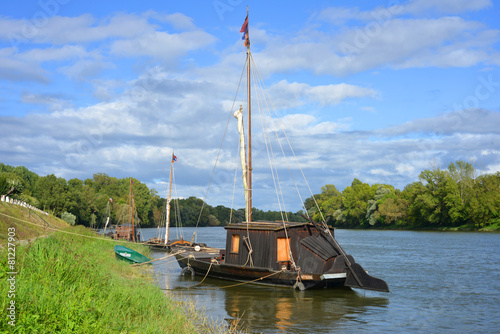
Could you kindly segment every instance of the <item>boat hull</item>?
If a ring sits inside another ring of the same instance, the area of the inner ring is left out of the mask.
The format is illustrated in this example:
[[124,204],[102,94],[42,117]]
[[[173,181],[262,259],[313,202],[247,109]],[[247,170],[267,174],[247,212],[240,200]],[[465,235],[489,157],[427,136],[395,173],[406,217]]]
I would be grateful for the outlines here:
[[152,261],[149,258],[127,247],[119,245],[114,246],[115,255],[118,259],[126,261],[130,263],[142,263]]
[[227,264],[218,260],[214,257],[206,257],[204,251],[198,254],[188,253],[190,254],[180,253],[175,255],[178,262],[181,268],[192,268],[194,274],[209,277],[226,280],[278,287],[295,288],[301,290],[319,288],[326,288],[343,287],[346,279],[346,273],[340,273],[322,274],[300,274],[296,272],[286,270],[278,271],[267,268],[249,267]]
[[173,249],[180,246],[189,246],[190,242],[182,239],[178,239],[169,241],[166,244],[164,239],[151,239],[143,244],[150,247],[151,250],[167,252],[172,252],[172,248]]

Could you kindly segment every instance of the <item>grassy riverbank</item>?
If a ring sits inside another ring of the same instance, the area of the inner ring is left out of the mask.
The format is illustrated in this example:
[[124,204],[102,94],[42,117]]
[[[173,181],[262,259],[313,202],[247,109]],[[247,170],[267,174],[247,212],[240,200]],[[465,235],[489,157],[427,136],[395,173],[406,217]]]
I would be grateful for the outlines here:
[[[216,333],[228,331],[223,324],[217,324],[208,320],[203,314],[186,311],[191,307],[184,302],[171,300],[154,284],[149,266],[141,267],[132,267],[125,262],[116,260],[113,249],[115,241],[96,239],[94,233],[82,227],[68,227],[64,232],[57,232],[50,236],[38,239],[25,245],[16,242],[14,268],[9,267],[8,252],[12,252],[12,246],[0,248],[0,306],[3,311],[0,321],[0,332],[33,333],[52,333],[56,332],[71,333]],[[145,246],[133,244],[129,246],[143,253],[149,251]],[[15,229],[16,237],[23,232],[19,224]],[[16,310],[4,312],[14,303]],[[6,224],[5,219],[0,218],[4,228]],[[16,276],[8,273],[13,271],[17,272]],[[7,230],[2,230],[2,234],[8,234]]]
[[2,202],[0,202],[0,246],[7,244],[7,234],[8,228],[16,228],[16,240],[29,240],[44,235],[55,233],[51,228],[67,228],[70,226],[66,222],[51,215],[46,215],[40,212],[34,211],[24,207]]

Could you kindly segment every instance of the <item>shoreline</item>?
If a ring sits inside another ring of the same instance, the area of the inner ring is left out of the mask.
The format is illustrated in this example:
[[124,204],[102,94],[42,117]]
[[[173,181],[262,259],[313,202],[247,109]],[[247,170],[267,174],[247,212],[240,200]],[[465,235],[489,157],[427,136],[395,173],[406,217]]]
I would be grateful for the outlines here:
[[[114,246],[118,242],[97,237],[96,233],[82,226],[71,227],[53,216],[50,223],[61,224],[60,232],[51,231],[49,235],[42,234],[44,229],[33,231],[36,235],[34,240],[19,238],[29,234],[29,221],[24,219],[25,212],[20,211],[11,213],[9,220],[0,215],[0,225],[6,228],[2,236],[2,243],[6,240],[5,247],[0,247],[0,279],[5,283],[0,285],[0,306],[7,311],[0,324],[0,332],[20,331],[33,332],[99,332],[196,333],[210,331],[220,333],[235,333],[236,331],[223,322],[218,323],[210,319],[187,301],[178,300],[173,296],[166,295],[157,285],[151,268],[133,267],[126,263],[115,259]],[[142,253],[149,253],[149,248],[143,245],[130,243],[126,245]],[[0,212],[11,211],[2,206]]]

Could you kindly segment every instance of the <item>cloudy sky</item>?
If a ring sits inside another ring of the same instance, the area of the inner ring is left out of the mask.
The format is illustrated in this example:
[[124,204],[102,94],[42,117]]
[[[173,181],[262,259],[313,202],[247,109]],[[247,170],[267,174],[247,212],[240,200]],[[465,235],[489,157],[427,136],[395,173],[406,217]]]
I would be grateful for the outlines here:
[[[154,188],[165,198],[171,153],[174,149],[178,159],[175,170],[177,195],[204,197],[228,120],[229,125],[207,202],[231,206],[235,168],[238,164],[236,120],[230,115],[245,58],[245,52],[239,31],[246,15],[246,3],[238,0],[188,1],[110,1],[95,3],[73,0],[23,0],[3,3],[0,14],[0,163],[25,166],[40,175],[54,174],[64,178],[90,179],[95,172],[120,178],[132,176]],[[463,160],[473,162],[481,173],[500,172],[500,3],[486,0],[340,1],[289,1],[253,1],[250,5],[250,35],[253,58],[279,117],[286,126],[294,151],[313,192],[319,193],[322,185],[335,184],[341,191],[356,178],[368,183],[387,183],[401,189],[407,184],[416,181],[421,170],[437,166],[444,168],[452,161]],[[257,130],[254,148],[254,205],[262,209],[276,209],[273,182],[268,173],[266,150]],[[300,210],[300,200],[288,205],[289,210]],[[283,173],[279,175],[286,188],[292,184]],[[234,206],[243,207],[243,196],[237,195]],[[307,188],[299,176],[295,181],[302,191]],[[287,198],[296,191],[283,189]]]

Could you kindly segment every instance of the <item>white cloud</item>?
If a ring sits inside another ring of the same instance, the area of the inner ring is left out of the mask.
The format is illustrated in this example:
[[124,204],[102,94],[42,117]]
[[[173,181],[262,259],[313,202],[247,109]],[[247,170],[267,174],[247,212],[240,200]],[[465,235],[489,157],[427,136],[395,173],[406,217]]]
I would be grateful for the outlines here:
[[21,100],[23,103],[34,104],[48,105],[51,110],[59,110],[64,109],[70,106],[70,104],[67,99],[60,95],[54,94],[41,94],[26,92],[26,91],[21,93]]
[[307,102],[317,103],[321,106],[327,106],[336,105],[347,99],[351,98],[376,97],[376,90],[343,83],[326,85],[311,86],[307,84],[294,82],[290,83],[286,80],[283,80],[271,86],[269,90],[274,102],[282,108],[290,108],[302,105]]
[[[2,117],[0,123],[2,162],[24,165],[38,173],[55,173],[66,178],[87,178],[94,172],[104,172],[117,177],[135,175],[148,184],[163,182],[172,148],[179,157],[177,168],[179,186],[184,196],[204,194],[233,100],[233,95],[244,57],[240,40],[235,41],[219,54],[212,54],[199,65],[189,57],[216,43],[215,37],[195,26],[192,18],[180,13],[170,14],[147,12],[143,14],[117,14],[101,20],[89,15],[74,17],[53,17],[43,26],[29,34],[24,20],[0,18],[0,38],[8,43],[11,36],[25,36],[22,46],[0,48],[0,78],[13,81],[34,81],[19,91],[20,104],[27,109],[47,107],[45,112],[29,113],[24,117]],[[499,171],[500,112],[484,109],[470,109],[414,120],[385,129],[360,131],[378,125],[360,125],[356,112],[362,109],[386,117],[383,104],[392,92],[381,90],[385,86],[362,75],[343,81],[331,77],[387,68],[394,69],[425,67],[465,67],[488,63],[494,74],[498,31],[486,28],[484,24],[464,18],[439,16],[449,6],[448,14],[487,8],[489,1],[443,2],[412,1],[393,9],[384,21],[384,7],[366,11],[353,8],[335,12],[330,9],[311,19],[309,25],[283,43],[283,36],[261,29],[252,29],[252,42],[257,46],[254,56],[264,78],[274,82],[269,89],[275,106],[284,110],[282,119],[297,157],[315,190],[330,182],[342,190],[356,176],[365,182],[390,183],[400,188],[417,179],[419,173],[435,159],[445,165],[453,160],[477,158],[487,171]],[[229,117],[228,141],[223,148],[220,164],[223,171],[215,176],[220,195],[232,187],[234,169],[237,164],[237,137],[233,118]],[[273,182],[263,174],[266,156],[262,143],[262,133],[257,130],[255,134],[255,177],[266,187]],[[74,85],[73,92],[84,97],[80,101],[69,93],[46,93],[56,91],[37,84],[60,80],[62,72],[68,80],[56,85]],[[497,78],[490,76],[480,94],[495,93]],[[333,28],[324,22],[340,23],[349,21],[350,26]],[[310,84],[307,76],[312,76],[330,84]],[[283,80],[280,73],[291,72],[293,79]],[[368,97],[377,107],[362,107]],[[270,200],[264,196],[258,206],[265,208]],[[92,103],[86,89],[102,102]],[[350,53],[342,48],[342,43],[353,46]],[[281,158],[277,158],[281,168],[287,165]],[[184,61],[181,72],[175,65]],[[417,15],[426,11],[425,19]],[[76,102],[74,108],[67,101]],[[364,111],[363,116],[374,116]]]
[[[336,26],[313,27],[300,34],[291,43],[284,45],[270,36],[266,36],[266,47],[259,55],[265,73],[305,69],[317,74],[330,74],[342,76],[378,68],[382,66],[396,68],[429,67],[466,67],[481,64],[498,64],[498,54],[493,47],[499,38],[499,31],[487,28],[481,23],[454,16],[441,16],[430,18],[406,18],[400,15],[405,5],[395,7],[377,8],[371,11],[362,12],[357,9],[333,8],[326,9],[314,18],[314,24],[328,18],[334,21],[356,20],[351,24],[339,30]],[[465,11],[471,8],[482,8],[483,4],[479,3],[469,2],[470,6],[465,6],[465,2],[460,1],[459,7]],[[411,4],[421,3],[417,1]]]
[[500,113],[482,109],[466,109],[447,113],[439,116],[422,119],[417,119],[386,129],[378,131],[381,135],[395,136],[413,134],[420,134],[451,135],[457,133],[488,134],[500,134],[500,129],[497,124],[500,124]]
[[494,6],[490,0],[442,0],[438,1],[430,0],[416,0],[414,1],[410,1],[405,4],[401,5],[401,14],[409,13],[418,14],[429,11],[437,11],[442,13],[455,14],[471,11],[475,11],[488,8]]
[[88,55],[87,51],[81,46],[71,45],[66,45],[60,48],[51,47],[44,49],[32,49],[22,53],[20,53],[16,56],[27,61],[31,61],[37,63],[45,62],[50,61],[58,61],[77,58],[87,57]]
[[170,34],[166,32],[155,31],[141,35],[134,39],[120,40],[113,42],[110,48],[113,54],[123,56],[152,56],[158,59],[162,59],[168,62],[176,59],[180,56],[190,51],[202,48],[211,44],[216,40],[210,35],[202,31],[192,31],[175,34]]
[[166,15],[165,20],[171,24],[178,29],[187,30],[192,30],[196,28],[196,27],[193,22],[193,19],[181,13],[176,13],[172,14]]
[[88,78],[95,77],[105,69],[110,68],[115,68],[114,64],[110,62],[105,62],[89,59],[84,60],[80,60],[76,62],[71,65],[59,67],[58,71],[75,80],[80,81],[84,80]]
[[36,64],[15,59],[8,57],[0,57],[0,79],[12,81],[33,81],[43,83],[48,83],[47,72],[41,68]]
[[91,14],[84,14],[77,17],[66,17],[56,16],[48,18],[43,22],[37,22],[27,19],[12,19],[0,18],[0,39],[10,41],[15,45],[29,43],[50,43],[57,44],[80,43],[86,43],[103,40],[110,38],[132,38],[155,29],[144,17],[131,14],[116,14],[108,19],[98,22]]

